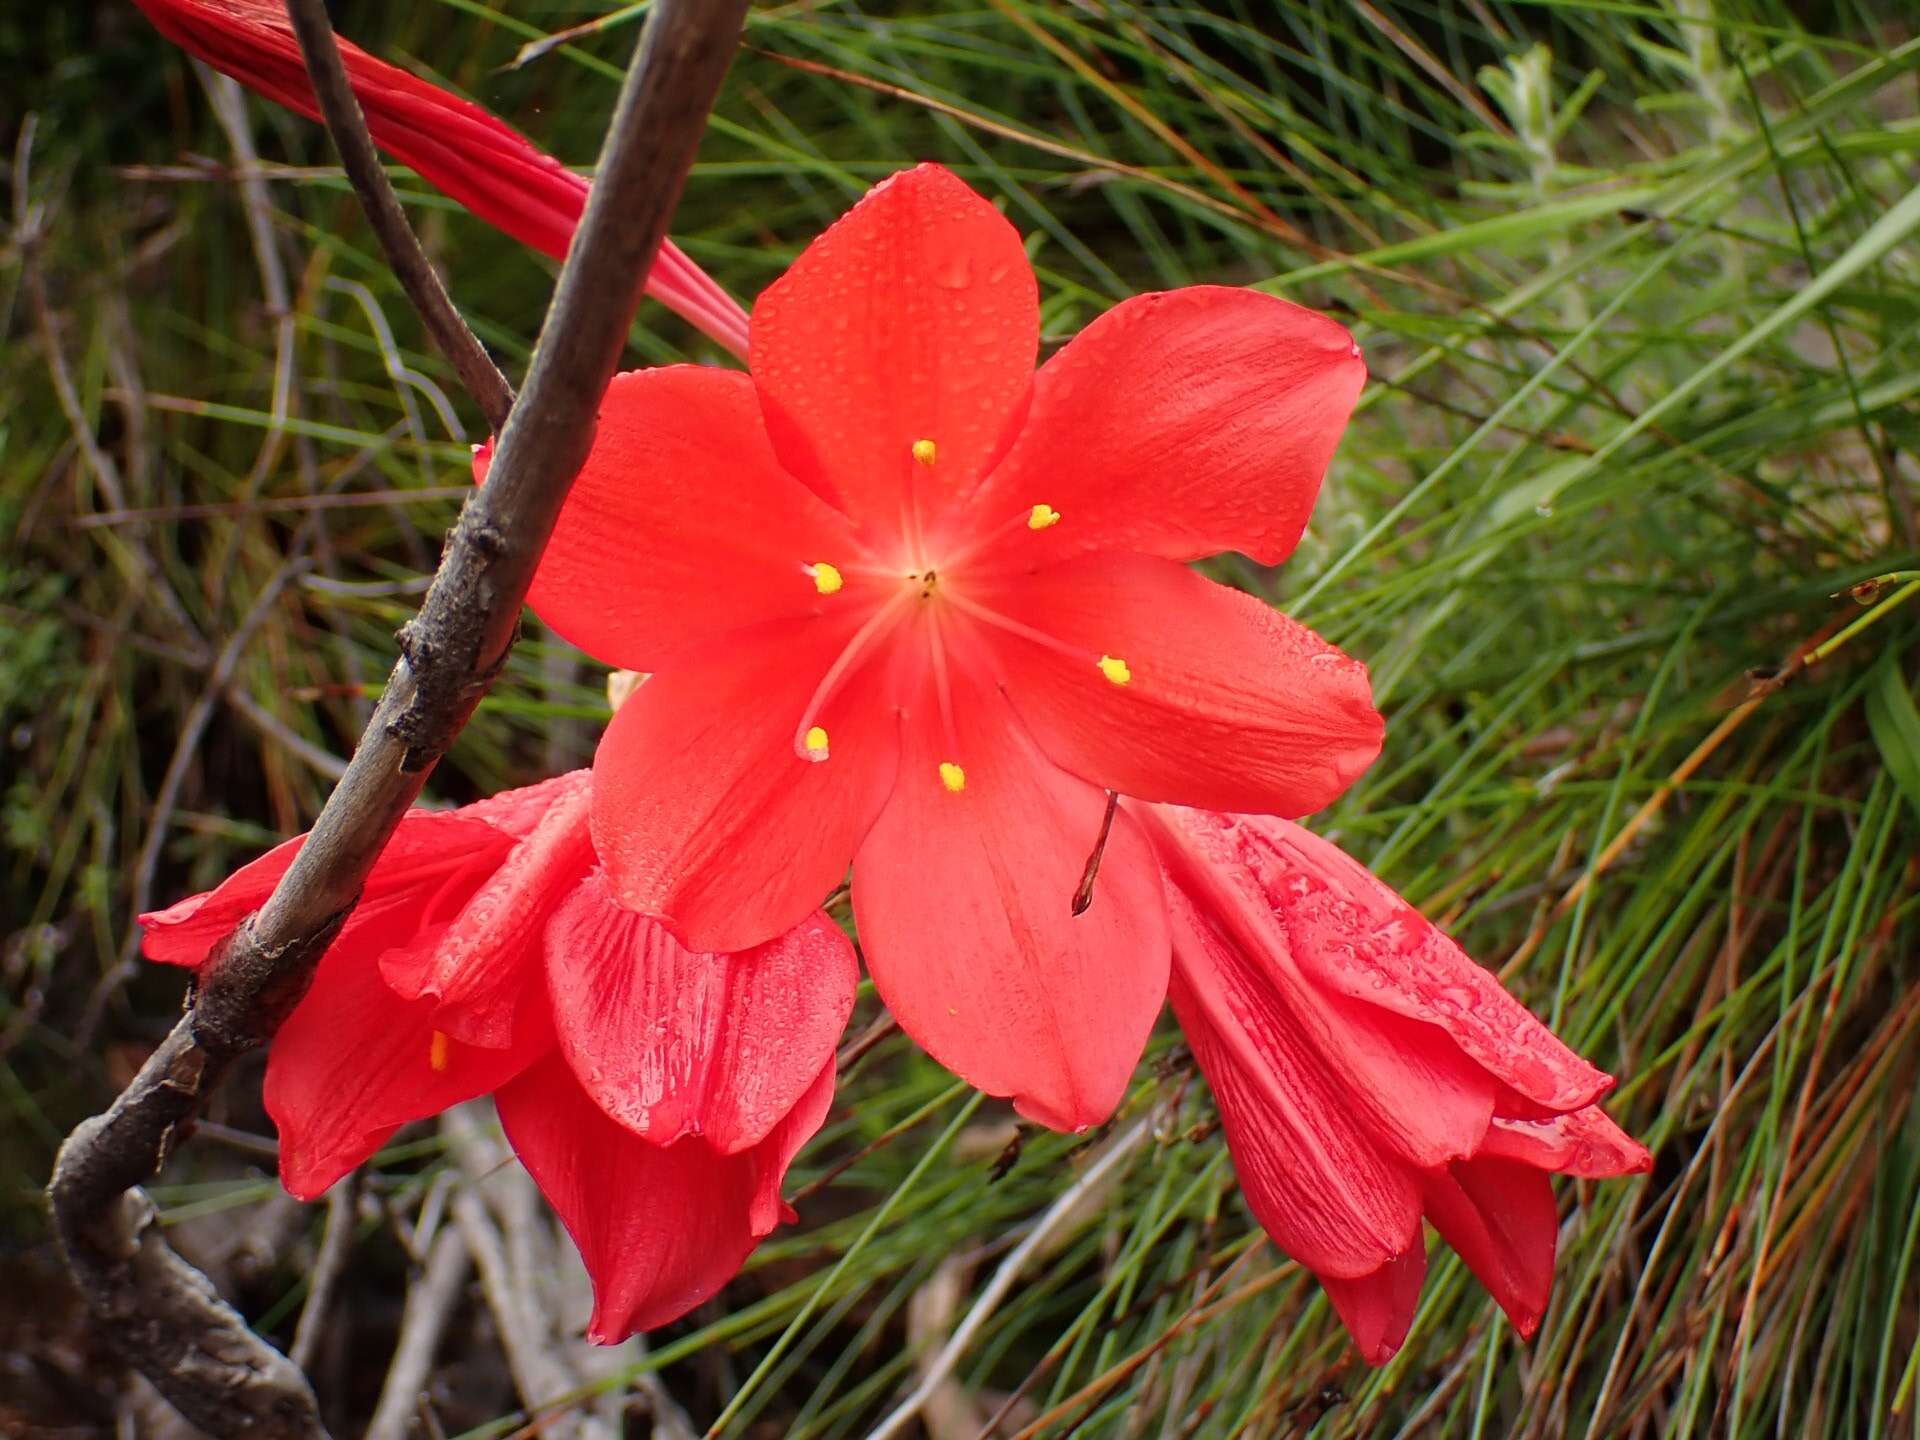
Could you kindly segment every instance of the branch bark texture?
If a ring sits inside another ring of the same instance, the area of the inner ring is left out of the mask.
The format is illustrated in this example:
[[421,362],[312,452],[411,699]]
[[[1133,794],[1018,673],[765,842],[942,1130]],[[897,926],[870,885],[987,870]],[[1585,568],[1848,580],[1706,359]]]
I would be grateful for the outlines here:
[[215,1436],[324,1437],[311,1388],[296,1368],[260,1340],[162,1240],[140,1185],[157,1173],[233,1060],[269,1039],[304,994],[322,954],[344,924],[387,840],[506,659],[529,584],[567,492],[591,445],[597,411],[743,24],[747,0],[656,0],[618,102],[586,211],[567,258],[521,395],[509,412],[485,486],[468,498],[418,617],[401,632],[401,656],[362,740],[297,858],[267,903],[225,939],[205,969],[186,1013],[110,1109],[78,1126],[61,1149],[48,1191],[55,1230],[88,1305],[121,1350],[189,1420]]

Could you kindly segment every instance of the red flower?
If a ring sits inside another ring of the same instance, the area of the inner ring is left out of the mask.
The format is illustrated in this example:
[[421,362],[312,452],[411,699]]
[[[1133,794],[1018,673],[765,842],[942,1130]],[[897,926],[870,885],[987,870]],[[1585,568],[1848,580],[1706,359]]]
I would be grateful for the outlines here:
[[1047,1124],[1076,1129],[1105,1119],[1123,1091],[1166,990],[1166,914],[1155,860],[1132,818],[1116,818],[1090,911],[1069,908],[1112,790],[1141,798],[1298,815],[1327,804],[1375,757],[1382,735],[1363,667],[1255,598],[1204,579],[1180,562],[1232,547],[1272,564],[1295,545],[1366,371],[1355,344],[1336,323],[1272,296],[1212,286],[1140,297],[1113,308],[1036,373],[1036,282],[1014,227],[949,172],[928,164],[881,183],[818,240],[757,302],[748,375],[682,366],[619,375],[532,590],[532,604],[559,633],[610,664],[655,673],[616,715],[595,759],[594,837],[617,896],[700,949],[732,950],[780,933],[809,912],[853,864],[855,909],[871,975],[898,1021],[945,1065]]
[[[475,214],[528,246],[556,258],[564,257],[584,207],[589,183],[487,111],[381,61],[343,39],[339,48],[374,142]],[[280,0],[135,0],[161,34],[185,51],[285,107],[314,120],[320,115],[297,40]],[[747,320],[738,303],[671,242],[664,242],[647,281],[648,293],[735,353],[746,353]]]
[[1493,1295],[1524,1336],[1533,1335],[1549,1298],[1559,1220],[1548,1174],[1602,1178],[1647,1170],[1651,1157],[1594,1104],[1614,1082],[1571,1051],[1421,914],[1336,846],[1285,820],[1218,815],[1161,806],[1140,811],[1166,870],[1173,939],[1172,1005],[1220,1107],[1229,1146],[1251,1210],[1282,1249],[1318,1276],[1368,1364],[1384,1364],[1407,1336],[1425,1273],[1423,1213]]
[[[668,1322],[715,1293],[784,1217],[779,1188],[791,1158],[819,1127],[832,1101],[835,1046],[851,1010],[858,969],[848,940],[822,915],[745,954],[691,954],[656,924],[614,904],[588,838],[589,773],[583,771],[447,813],[410,812],[377,863],[361,900],[270,1050],[264,1101],[281,1134],[281,1176],[289,1192],[310,1200],[378,1150],[399,1126],[492,1091],[511,1143],[574,1237],[596,1286],[592,1338],[608,1342]],[[219,940],[269,895],[305,838],[284,843],[210,891],[143,918],[148,958],[198,968]]]

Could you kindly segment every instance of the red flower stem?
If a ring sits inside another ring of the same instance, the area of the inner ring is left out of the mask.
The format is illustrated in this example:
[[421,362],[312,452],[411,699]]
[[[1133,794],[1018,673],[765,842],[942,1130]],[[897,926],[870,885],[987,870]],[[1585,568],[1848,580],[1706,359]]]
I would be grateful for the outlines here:
[[655,0],[619,100],[587,208],[568,254],[523,392],[508,416],[486,488],[473,491],[363,739],[295,861],[268,902],[221,943],[186,1014],[105,1114],[83,1121],[62,1146],[48,1190],[52,1220],[70,1268],[100,1330],[195,1425],[217,1437],[317,1440],[326,1435],[305,1378],[218,1299],[210,1284],[168,1249],[141,1185],[160,1168],[232,1061],[268,1040],[305,992],[319,959],[350,911],[388,838],[505,660],[536,564],[592,439],[596,414],[743,24],[748,0]]
[[433,270],[386,177],[349,78],[323,0],[286,0],[287,9],[313,86],[323,122],[340,153],[344,169],[391,266],[426,329],[484,415],[491,433],[502,430],[514,399],[510,384],[456,311],[437,273]]

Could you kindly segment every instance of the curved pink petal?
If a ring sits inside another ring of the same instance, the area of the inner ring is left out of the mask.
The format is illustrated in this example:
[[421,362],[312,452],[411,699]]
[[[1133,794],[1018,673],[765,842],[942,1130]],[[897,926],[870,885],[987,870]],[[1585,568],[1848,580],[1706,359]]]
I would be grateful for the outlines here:
[[[340,41],[342,60],[374,141],[477,216],[530,247],[557,258],[565,254],[584,207],[590,184],[489,112],[378,59],[345,40]],[[321,117],[285,6],[275,0],[136,0],[157,30],[182,49],[309,120]],[[670,242],[665,242],[647,279],[647,292],[738,354],[745,350],[746,316],[735,301]]]
[[511,1045],[527,987],[528,967],[538,962],[548,916],[580,885],[595,862],[589,829],[591,771],[581,770],[523,791],[514,791],[469,808],[471,815],[486,807],[500,822],[522,824],[536,805],[539,817],[497,869],[470,895],[432,947],[411,946],[391,951],[380,961],[384,979],[403,998],[432,998],[434,1026],[462,1043],[495,1048]]
[[436,1035],[431,1001],[403,1001],[381,979],[377,954],[391,939],[382,926],[368,926],[339,940],[322,959],[311,988],[273,1040],[263,1093],[264,1105],[280,1133],[280,1168],[284,1187],[298,1198],[312,1199],[373,1154],[399,1126],[498,1088],[549,1049],[553,1038],[540,1010],[540,1024],[526,1026],[509,1049],[476,1048]]
[[1183,1031],[1215,1095],[1240,1183],[1254,1215],[1285,1252],[1320,1276],[1345,1280],[1370,1275],[1419,1244],[1420,1198],[1412,1170],[1389,1153],[1273,991],[1176,885],[1167,887],[1174,956],[1170,996]]
[[[965,496],[1003,451],[1028,404],[1038,339],[1037,286],[1016,230],[986,201],[938,165],[922,165],[881,182],[817,239],[755,303],[749,363],[776,449],[791,472],[874,532],[896,535],[911,486],[928,523]],[[935,442],[933,464],[917,464],[912,448],[920,440]]]
[[1386,1364],[1404,1343],[1416,1313],[1427,1266],[1424,1242],[1411,1245],[1405,1252],[1376,1271],[1349,1279],[1318,1277],[1365,1363],[1377,1367]]
[[1096,319],[1044,366],[1036,379],[1032,410],[1019,438],[980,495],[978,504],[1009,512],[1045,502],[1065,517],[1033,548],[1056,559],[1097,550],[1137,551],[1183,560],[1234,549],[1270,565],[1289,555],[1305,527],[1326,469],[1366,379],[1366,365],[1345,327],[1302,306],[1246,289],[1200,286],[1128,299]]
[[634,1332],[665,1325],[717,1293],[736,1274],[761,1237],[790,1215],[779,1201],[779,1188],[792,1157],[819,1128],[832,1101],[833,1071],[829,1063],[796,1107],[757,1148],[725,1157],[695,1137],[662,1148],[643,1140],[605,1115],[580,1086],[563,1058],[556,1053],[502,1089],[497,1098],[501,1120],[513,1147],[572,1235],[594,1284],[595,1306],[588,1337],[599,1343],[614,1343]]
[[[985,592],[982,602],[1021,625],[1052,637],[1060,649],[999,630],[992,641],[1014,703],[1048,757],[1091,782],[1134,797],[1237,811],[1308,813],[1334,800],[1378,756],[1384,725],[1371,700],[1366,669],[1272,607],[1161,558],[1133,555],[1094,555],[1072,560]],[[1115,684],[1098,663],[1103,657],[1124,662],[1129,679]]]
[[[607,664],[650,672],[741,627],[768,620],[847,611],[855,595],[821,595],[811,566],[848,564],[854,547],[846,521],[781,470],[767,439],[752,381],[743,374],[702,367],[675,366],[617,374],[606,391],[590,456],[572,486],[529,593],[529,605],[560,635]],[[492,453],[489,445],[475,454],[475,475],[483,484]]]
[[1548,1175],[1530,1166],[1505,1159],[1481,1158],[1422,1175],[1424,1207],[1435,1227],[1499,1304],[1524,1338],[1533,1336],[1550,1297],[1559,1221]]
[[[469,813],[414,810],[405,815],[374,866],[362,895],[361,906],[409,889],[428,894],[462,871],[483,873],[507,853],[512,839],[491,825]],[[214,890],[186,898],[165,909],[141,915],[143,953],[149,960],[197,968],[205,962],[212,948],[269,897],[307,839],[303,835],[283,843],[235,871]],[[368,923],[357,910],[347,928]]]
[[[1151,854],[1130,816],[1116,815],[1088,910],[1075,917],[1071,907],[1105,812],[1105,795],[1052,766],[1033,746],[996,692],[988,690],[961,698],[953,754],[935,746],[931,717],[910,723],[896,790],[856,856],[853,901],[866,961],[879,993],[900,1024],[934,1058],[983,1091],[1011,1097],[1022,1114],[1060,1130],[1079,1130],[1107,1119],[1124,1094],[1166,991],[1168,946],[1162,889]],[[960,765],[965,788],[953,792],[942,780],[942,763]]]
[[1280,920],[1293,955],[1314,979],[1340,994],[1440,1028],[1472,1059],[1527,1098],[1558,1112],[1580,1109],[1612,1086],[1612,1079],[1573,1052],[1449,938],[1369,870],[1328,841],[1288,821],[1256,816],[1229,817],[1184,811],[1178,822],[1190,834],[1211,836],[1210,844],[1232,850]]
[[850,624],[803,621],[761,626],[646,682],[618,710],[595,756],[592,826],[595,844],[620,904],[659,918],[691,949],[726,953],[750,948],[786,932],[806,918],[844,876],[851,857],[891,789],[898,759],[899,727],[895,712],[876,695],[878,661],[855,673],[813,718],[828,733],[830,758],[817,764],[795,753],[795,735],[816,685],[850,635]]
[[1650,1153],[1595,1106],[1541,1120],[1495,1118],[1480,1155],[1513,1160],[1547,1171],[1595,1179],[1642,1173],[1653,1167]]
[[616,905],[603,875],[596,873],[554,914],[547,933],[548,981],[560,1046],[584,1089],[609,1116],[658,1146],[696,1135],[723,1155],[756,1146],[793,1109],[834,1055],[854,1002],[859,970],[852,945],[833,922],[818,913],[769,943],[732,956],[690,952],[658,923]]

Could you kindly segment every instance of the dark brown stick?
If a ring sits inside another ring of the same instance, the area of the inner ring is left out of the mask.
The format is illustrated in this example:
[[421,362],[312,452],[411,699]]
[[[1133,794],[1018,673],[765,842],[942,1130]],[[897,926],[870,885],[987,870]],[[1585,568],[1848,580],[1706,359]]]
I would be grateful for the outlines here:
[[341,155],[343,167],[395,275],[438,348],[442,351],[483,413],[492,432],[498,435],[506,422],[514,399],[511,386],[455,309],[439,277],[427,259],[387,179],[347,74],[323,0],[285,0],[325,125]]
[[298,856],[267,903],[223,941],[204,970],[190,1009],[106,1113],[83,1122],[63,1145],[48,1189],[53,1223],[83,1296],[118,1347],[188,1419],[216,1436],[324,1437],[305,1377],[261,1340],[163,1243],[140,1185],[156,1173],[232,1060],[271,1037],[304,993],[321,954],[344,923],[390,834],[506,659],[527,588],[569,486],[590,448],[596,414],[743,23],[747,0],[656,0],[623,88],[587,208],[560,277],[523,394],[511,409],[486,486],[467,501],[417,619],[401,633],[402,656],[360,744]]

